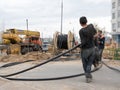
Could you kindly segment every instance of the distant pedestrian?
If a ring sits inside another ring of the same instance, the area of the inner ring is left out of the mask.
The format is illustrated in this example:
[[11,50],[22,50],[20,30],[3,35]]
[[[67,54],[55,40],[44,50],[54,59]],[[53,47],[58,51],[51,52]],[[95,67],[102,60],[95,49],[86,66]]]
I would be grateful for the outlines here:
[[99,55],[98,42],[98,38],[96,34],[94,38],[95,46],[95,58],[93,62],[94,68],[94,69],[98,69],[97,68],[99,64],[98,61],[99,63]]
[[99,57],[100,63],[102,60],[102,54],[104,49],[105,43],[105,39],[104,35],[103,35],[101,30],[99,30],[98,33],[98,42],[99,54],[100,56]]
[[99,60],[100,62],[99,58],[100,60],[99,55],[98,42],[98,37],[97,33],[94,37],[95,49],[95,58],[93,62],[94,68],[95,69],[97,69],[99,65]]
[[79,33],[81,40],[81,46],[80,44],[81,51],[81,55],[83,66],[83,67],[85,74],[86,78],[86,82],[88,83],[92,81],[91,68],[92,65],[95,58],[95,47],[94,36],[96,33],[96,31],[93,25],[91,24],[87,25],[87,21],[86,17],[82,16],[84,17],[81,17],[79,21],[81,26],[82,26],[82,27],[79,32]]

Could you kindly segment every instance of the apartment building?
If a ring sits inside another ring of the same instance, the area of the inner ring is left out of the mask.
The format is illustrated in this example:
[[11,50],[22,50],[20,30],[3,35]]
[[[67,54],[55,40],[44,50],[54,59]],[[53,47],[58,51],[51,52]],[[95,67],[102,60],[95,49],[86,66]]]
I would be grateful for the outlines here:
[[117,44],[118,47],[120,47],[120,0],[112,0],[112,12],[111,10],[112,16],[112,21],[111,19],[112,25],[112,35],[114,40]]

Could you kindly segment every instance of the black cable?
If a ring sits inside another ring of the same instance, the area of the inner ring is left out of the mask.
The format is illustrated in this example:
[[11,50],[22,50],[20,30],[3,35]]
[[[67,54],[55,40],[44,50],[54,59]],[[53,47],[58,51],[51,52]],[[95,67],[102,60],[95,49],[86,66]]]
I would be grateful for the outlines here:
[[107,65],[107,64],[102,61],[103,64],[110,69],[115,71],[120,72],[120,70]]
[[[2,77],[9,80],[23,81],[45,81],[56,80],[65,79],[77,77],[79,76],[83,76],[84,74],[84,73],[73,75],[60,77],[46,78],[38,79],[40,78],[36,79],[31,79],[27,78],[29,79],[21,78],[8,78],[9,76],[13,76],[27,71],[37,67],[45,64],[51,61],[52,61],[57,58],[75,49],[78,47],[79,47],[80,44],[75,47],[69,50],[54,57],[45,62],[42,63],[34,66],[32,67],[19,72],[7,75],[1,75],[1,77]],[[120,73],[120,70],[114,68],[109,66],[103,62],[102,62],[104,65],[113,70],[119,71]],[[90,72],[94,72],[98,70],[102,67],[102,63],[101,66],[98,68]]]
[[22,64],[28,62],[35,61],[33,60],[25,60],[27,61],[18,62],[14,62],[5,64],[1,66],[0,67],[1,68],[5,68],[13,66],[20,64]]
[[29,79],[21,78],[4,78],[10,80],[23,81],[47,81],[56,80],[65,79],[72,78],[80,76],[83,76],[85,74],[83,73],[74,75],[59,77],[47,78],[43,78],[39,79],[41,78],[33,79],[27,78]]
[[[60,77],[47,78],[43,78],[39,79],[41,78],[33,79],[27,78],[29,79],[21,78],[5,78],[5,79],[19,81],[45,81],[58,80],[66,79],[71,78],[77,77],[85,75],[85,73],[81,73],[81,74],[72,75]],[[99,68],[93,70],[90,72],[94,72],[98,70],[102,67],[102,63]]]
[[67,43],[68,39],[68,35],[66,34],[63,35],[63,34],[59,35],[58,34],[57,41],[57,45],[58,49],[68,49],[68,41]]
[[0,77],[6,77],[13,76],[18,74],[23,73],[38,67],[43,65],[54,60],[55,59],[59,58],[60,57],[73,50],[80,46],[80,44],[77,45],[71,49],[59,54],[59,55],[56,56],[50,59],[49,59],[46,61],[37,65],[31,67],[23,70],[22,71],[18,71],[18,72],[6,75],[0,75]]

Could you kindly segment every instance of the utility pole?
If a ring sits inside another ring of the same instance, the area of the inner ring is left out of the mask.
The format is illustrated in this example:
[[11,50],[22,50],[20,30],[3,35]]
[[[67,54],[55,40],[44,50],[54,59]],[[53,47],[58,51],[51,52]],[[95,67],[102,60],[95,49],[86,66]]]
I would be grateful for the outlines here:
[[63,25],[63,0],[61,2],[61,33],[62,35]]
[[26,19],[26,25],[27,33],[28,45],[28,54],[29,52],[29,37],[28,26],[28,19]]
[[28,19],[26,19],[26,20],[27,32],[28,30]]

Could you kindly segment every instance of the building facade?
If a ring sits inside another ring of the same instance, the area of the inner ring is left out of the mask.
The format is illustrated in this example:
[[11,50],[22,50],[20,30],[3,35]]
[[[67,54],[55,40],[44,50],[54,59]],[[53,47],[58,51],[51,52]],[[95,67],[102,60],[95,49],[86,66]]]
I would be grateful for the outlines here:
[[120,0],[112,0],[112,21],[111,19],[112,23],[112,32],[113,40],[117,43],[117,47],[120,47]]

